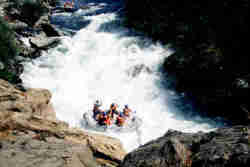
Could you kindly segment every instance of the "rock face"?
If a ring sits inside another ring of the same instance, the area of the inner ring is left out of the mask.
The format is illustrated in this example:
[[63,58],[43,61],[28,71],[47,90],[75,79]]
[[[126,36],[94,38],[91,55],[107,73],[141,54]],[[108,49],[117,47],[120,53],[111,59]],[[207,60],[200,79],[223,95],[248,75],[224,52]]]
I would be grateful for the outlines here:
[[189,167],[231,167],[235,166],[246,167],[250,166],[250,132],[249,127],[240,126],[236,126],[231,128],[223,128],[216,131],[215,132],[205,133],[200,132],[195,134],[185,133],[170,130],[162,137],[154,141],[152,141],[140,147],[133,152],[129,153],[125,158],[123,162],[120,167]]
[[[245,116],[249,117],[249,106],[245,101],[250,98],[249,87],[244,89],[248,94],[244,94],[241,90],[235,89],[232,85],[237,79],[245,80],[249,80],[250,72],[249,60],[248,51],[249,21],[249,1],[244,0],[232,1],[222,0],[215,4],[202,1],[194,1],[190,2],[179,0],[172,1],[168,0],[164,1],[156,0],[125,0],[124,14],[126,18],[125,23],[129,26],[141,31],[158,41],[159,40],[166,44],[169,43],[176,52],[167,58],[164,67],[168,75],[176,79],[176,88],[181,92],[185,92],[202,108],[199,110],[213,116],[220,116],[225,117],[237,124],[240,123],[249,124],[250,122]],[[137,9],[141,9],[139,14]]]
[[120,142],[116,139],[100,135],[88,133],[76,128],[70,128],[67,123],[57,120],[56,115],[52,106],[50,103],[51,94],[48,90],[42,89],[29,89],[25,92],[15,89],[15,87],[4,80],[0,80],[0,167],[7,167],[9,166],[14,167],[35,167],[39,166],[54,167],[96,167],[100,165],[112,167],[117,166],[122,160],[125,154]]
[[225,69],[225,57],[221,54],[220,49],[212,47],[205,52],[201,49],[198,55],[191,51],[183,52],[178,51],[169,57],[165,60],[164,67],[168,74],[174,78],[175,82],[175,87],[178,91],[187,93],[198,105],[202,110],[202,111],[211,116],[221,116],[230,120],[234,124],[250,124],[250,115],[248,101],[250,94],[250,75],[243,75],[231,72]]
[[31,45],[32,46],[37,49],[42,50],[47,50],[52,47],[57,45],[60,41],[60,39],[55,37],[56,38],[50,37],[52,38],[48,38],[40,36],[40,37],[38,36],[36,37],[31,37],[30,36],[29,41]]

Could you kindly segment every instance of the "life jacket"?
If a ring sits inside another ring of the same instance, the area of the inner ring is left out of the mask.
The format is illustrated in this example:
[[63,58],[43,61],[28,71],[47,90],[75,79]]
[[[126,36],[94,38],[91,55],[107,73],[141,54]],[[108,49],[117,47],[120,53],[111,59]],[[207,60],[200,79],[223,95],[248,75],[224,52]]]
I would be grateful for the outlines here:
[[97,114],[98,116],[101,112],[101,110],[96,106],[94,106],[93,111],[93,117],[96,121],[97,119]]
[[98,120],[97,120],[99,125],[105,125],[105,118],[106,120],[105,116],[106,118],[106,113],[105,112],[101,112],[99,115]]
[[114,117],[114,114],[117,114],[118,116],[119,113],[116,108],[112,108],[109,110],[109,114],[113,120]]
[[111,125],[112,121],[111,123],[111,118],[108,116],[107,115],[104,121],[105,124],[107,125]]
[[125,119],[122,113],[120,114],[119,114],[116,120],[116,124],[119,126],[121,126],[125,123]]
[[111,125],[112,123],[110,116],[105,112],[101,112],[99,118],[98,122],[100,126],[101,125]]
[[130,116],[131,109],[128,108],[124,108],[123,111],[124,115],[128,117]]

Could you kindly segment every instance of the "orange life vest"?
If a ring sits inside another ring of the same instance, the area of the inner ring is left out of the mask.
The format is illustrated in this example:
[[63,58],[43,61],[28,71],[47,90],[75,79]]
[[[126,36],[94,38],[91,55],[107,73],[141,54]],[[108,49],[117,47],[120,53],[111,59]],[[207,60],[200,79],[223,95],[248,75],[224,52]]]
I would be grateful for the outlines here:
[[125,122],[125,119],[123,117],[119,116],[118,115],[116,122],[118,126],[122,126]]
[[104,121],[105,124],[107,125],[111,125],[112,122],[111,121],[110,117],[108,116],[107,115]]

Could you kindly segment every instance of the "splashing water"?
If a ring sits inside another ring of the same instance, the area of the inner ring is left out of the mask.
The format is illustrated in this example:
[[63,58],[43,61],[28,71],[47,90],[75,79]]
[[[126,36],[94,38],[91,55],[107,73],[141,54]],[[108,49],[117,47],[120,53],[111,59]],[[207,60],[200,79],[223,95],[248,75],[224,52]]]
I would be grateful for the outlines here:
[[[107,109],[112,102],[118,103],[121,109],[124,104],[128,104],[131,108],[137,111],[137,115],[144,121],[142,125],[137,132],[123,133],[115,133],[110,132],[104,134],[119,138],[128,152],[141,145],[162,135],[170,128],[187,132],[206,131],[212,130],[218,126],[218,122],[214,123],[208,119],[198,117],[191,119],[182,119],[178,118],[178,109],[172,104],[172,100],[178,99],[178,96],[166,89],[161,84],[162,79],[158,70],[163,61],[170,53],[159,44],[152,43],[150,40],[140,37],[132,33],[127,29],[119,25],[119,20],[115,12],[109,12],[97,13],[101,9],[106,7],[111,4],[93,4],[91,8],[83,10],[79,10],[73,14],[58,14],[53,16],[57,23],[66,24],[77,27],[80,26],[73,37],[62,37],[62,43],[57,47],[48,51],[43,53],[43,56],[31,62],[25,63],[25,69],[22,78],[26,87],[47,88],[53,93],[52,102],[58,118],[67,122],[72,126],[81,127],[82,114],[93,108],[93,102],[97,99],[101,99],[104,107]],[[78,23],[85,22],[88,21],[84,26]]]

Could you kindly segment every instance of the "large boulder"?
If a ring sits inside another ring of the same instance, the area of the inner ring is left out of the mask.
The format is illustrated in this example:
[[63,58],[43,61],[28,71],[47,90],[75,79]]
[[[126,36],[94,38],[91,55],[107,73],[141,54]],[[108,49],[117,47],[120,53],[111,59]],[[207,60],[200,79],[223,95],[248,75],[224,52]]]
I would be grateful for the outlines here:
[[40,35],[32,37],[29,38],[29,43],[30,43],[32,48],[34,48],[38,50],[47,50],[56,46],[60,43],[60,38],[54,37],[50,37],[50,38]]
[[114,167],[121,163],[126,153],[123,148],[119,140],[102,135],[88,133],[76,128],[72,128],[66,123],[56,119],[56,115],[52,105],[50,104],[51,94],[48,90],[42,89],[29,89],[24,92],[17,89],[14,86],[3,80],[0,80],[0,167],[11,166],[35,167],[39,166],[54,167],[95,167],[99,165]]
[[163,136],[140,147],[126,156],[123,162],[120,167],[165,167],[178,167],[182,166],[189,167],[199,167],[203,166],[210,167],[222,167],[235,166],[248,167],[250,163],[250,132],[249,127],[240,126],[236,126],[231,128],[222,128],[210,133],[204,133],[200,132],[192,134],[190,133],[184,133],[176,131],[170,130]]
[[45,33],[47,37],[51,37],[62,36],[63,34],[62,32],[58,31],[56,27],[54,25],[50,24],[50,16],[51,18],[50,14],[46,14],[46,15],[41,16],[39,20],[35,23],[34,27],[35,27],[42,30]]

